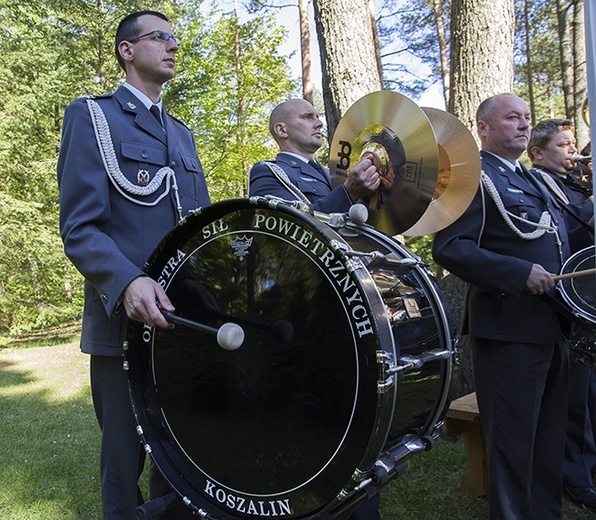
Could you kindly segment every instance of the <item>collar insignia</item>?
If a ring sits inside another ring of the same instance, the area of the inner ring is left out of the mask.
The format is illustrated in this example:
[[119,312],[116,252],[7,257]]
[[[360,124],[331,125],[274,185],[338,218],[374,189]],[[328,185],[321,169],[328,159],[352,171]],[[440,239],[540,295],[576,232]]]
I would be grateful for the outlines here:
[[131,110],[135,110],[137,107],[134,103],[130,102],[128,102],[127,105]]

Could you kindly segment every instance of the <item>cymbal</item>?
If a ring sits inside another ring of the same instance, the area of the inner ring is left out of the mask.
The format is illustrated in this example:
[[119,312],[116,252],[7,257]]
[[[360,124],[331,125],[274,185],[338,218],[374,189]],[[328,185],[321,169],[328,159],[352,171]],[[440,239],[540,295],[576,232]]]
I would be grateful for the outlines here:
[[379,91],[363,96],[349,108],[339,122],[333,137],[329,155],[329,168],[335,185],[345,182],[348,172],[366,153],[374,153],[379,159],[384,191],[373,195],[369,203],[370,216],[368,221],[373,227],[390,235],[396,235],[414,226],[426,211],[433,198],[438,176],[438,148],[433,129],[425,113],[412,101],[403,95],[390,91]]
[[459,218],[472,202],[480,181],[481,163],[477,143],[468,129],[454,115],[438,109],[422,107],[433,128],[438,145],[439,157],[439,170],[438,179],[433,198],[420,220],[410,228],[402,233],[407,236],[418,236],[434,233],[446,227]]

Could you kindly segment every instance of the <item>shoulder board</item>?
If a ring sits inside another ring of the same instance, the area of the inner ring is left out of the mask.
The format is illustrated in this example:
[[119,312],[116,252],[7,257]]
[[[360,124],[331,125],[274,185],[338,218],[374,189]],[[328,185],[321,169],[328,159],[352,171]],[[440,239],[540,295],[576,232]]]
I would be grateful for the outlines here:
[[87,94],[80,96],[76,99],[80,100],[95,99],[100,99],[109,98],[113,96],[113,93],[108,93],[100,95],[88,94]]
[[106,99],[112,97],[113,95],[111,92],[110,94],[96,95],[90,95],[88,94],[77,97],[75,101],[80,101],[84,102],[89,99],[94,99],[92,100],[99,99]]

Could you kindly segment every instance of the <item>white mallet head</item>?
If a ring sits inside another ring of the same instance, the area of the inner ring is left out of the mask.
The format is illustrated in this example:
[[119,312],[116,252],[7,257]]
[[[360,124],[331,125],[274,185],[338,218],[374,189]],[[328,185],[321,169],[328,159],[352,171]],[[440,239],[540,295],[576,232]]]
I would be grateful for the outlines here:
[[357,225],[361,225],[365,223],[368,219],[368,211],[365,205],[361,204],[362,203],[358,203],[351,206],[348,213],[348,217],[353,223]]
[[218,330],[217,335],[217,342],[224,350],[236,350],[242,345],[245,337],[244,330],[237,324],[228,322],[223,324]]

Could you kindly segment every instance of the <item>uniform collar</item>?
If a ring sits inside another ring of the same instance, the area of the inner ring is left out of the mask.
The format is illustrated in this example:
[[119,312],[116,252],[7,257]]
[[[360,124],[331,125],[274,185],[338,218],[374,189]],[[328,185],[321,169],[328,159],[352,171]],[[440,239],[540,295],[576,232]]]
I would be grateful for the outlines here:
[[126,88],[142,102],[144,106],[148,109],[155,104],[159,107],[161,113],[163,109],[162,105],[163,105],[161,97],[158,103],[153,103],[151,99],[138,89],[130,84],[126,82],[122,85]]

